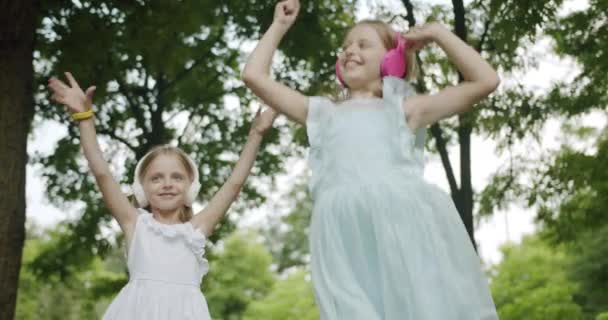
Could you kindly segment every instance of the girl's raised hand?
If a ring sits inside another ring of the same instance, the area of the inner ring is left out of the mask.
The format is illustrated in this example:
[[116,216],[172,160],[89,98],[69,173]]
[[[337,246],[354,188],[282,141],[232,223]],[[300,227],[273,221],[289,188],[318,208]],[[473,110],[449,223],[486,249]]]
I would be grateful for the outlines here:
[[96,87],[92,86],[87,89],[85,94],[70,72],[66,72],[65,75],[68,81],[69,85],[66,84],[62,81],[54,77],[50,78],[48,82],[48,87],[53,92],[51,99],[56,102],[64,105],[73,113],[84,112],[91,108],[93,95]]
[[270,108],[261,113],[261,107],[257,112],[251,126],[251,132],[263,135],[267,132],[267,130],[271,128],[278,114],[274,109]]
[[278,3],[275,7],[274,22],[280,24],[286,28],[290,28],[294,23],[299,11],[300,7],[299,0],[283,0]]
[[403,35],[404,39],[408,42],[408,49],[419,50],[425,47],[429,43],[435,40],[435,37],[439,31],[440,33],[444,27],[438,23],[428,23],[421,26],[417,26],[410,28],[407,33]]

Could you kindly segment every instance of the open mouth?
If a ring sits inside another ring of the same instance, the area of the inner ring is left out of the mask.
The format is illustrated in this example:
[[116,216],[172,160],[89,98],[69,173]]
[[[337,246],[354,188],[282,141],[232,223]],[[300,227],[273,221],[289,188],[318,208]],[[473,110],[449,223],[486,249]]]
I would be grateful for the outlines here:
[[359,66],[361,63],[358,62],[353,60],[347,60],[344,65],[345,65],[346,68],[350,68],[352,67]]
[[362,65],[363,63],[359,61],[351,59],[347,59],[344,63],[344,69],[346,70],[350,70],[358,67]]

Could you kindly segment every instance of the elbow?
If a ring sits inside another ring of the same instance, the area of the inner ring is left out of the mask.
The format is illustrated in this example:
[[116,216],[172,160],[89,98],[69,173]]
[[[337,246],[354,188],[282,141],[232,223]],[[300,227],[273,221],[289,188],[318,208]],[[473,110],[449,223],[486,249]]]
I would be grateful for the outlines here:
[[501,80],[498,74],[496,72],[493,78],[491,83],[492,85],[493,90],[491,91],[495,91],[499,86],[501,82]]
[[243,82],[247,87],[251,87],[253,83],[255,80],[254,72],[249,69],[247,67],[242,71],[241,75],[241,79]]
[[100,183],[104,183],[106,181],[113,179],[113,177],[111,173],[109,171],[105,170],[93,170],[93,174],[96,181]]
[[501,80],[499,76],[496,72],[492,72],[494,73],[484,81],[484,83],[488,93],[489,94],[493,92],[497,89],[500,84]]

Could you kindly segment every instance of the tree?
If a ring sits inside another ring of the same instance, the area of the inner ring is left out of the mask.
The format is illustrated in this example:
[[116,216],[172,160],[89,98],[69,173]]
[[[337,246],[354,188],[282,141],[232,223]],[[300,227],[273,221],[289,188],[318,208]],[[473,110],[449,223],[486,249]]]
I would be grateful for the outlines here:
[[113,248],[110,256],[103,260],[97,257],[64,279],[54,276],[40,279],[29,264],[43,251],[45,247],[61,236],[61,225],[51,229],[42,230],[35,225],[29,223],[27,227],[27,238],[25,247],[19,287],[19,294],[15,318],[24,320],[45,319],[96,319],[101,317],[114,293],[113,289],[108,295],[108,290],[101,289],[109,286],[118,279],[125,283],[126,277],[123,267],[113,271],[113,258],[122,256],[123,251],[118,248]]
[[316,305],[313,293],[313,289],[308,274],[302,270],[298,270],[285,279],[276,282],[272,290],[267,296],[260,300],[251,303],[244,315],[243,320],[268,319],[303,320],[314,320],[319,319],[319,312]]
[[587,318],[592,319],[599,317],[608,315],[608,293],[606,289],[606,283],[608,283],[608,224],[606,224],[598,230],[590,231],[586,232],[578,237],[577,243],[571,246],[573,261],[571,265],[568,269],[571,278],[579,284],[580,288],[574,299],[582,308]]
[[[163,143],[175,143],[198,161],[203,186],[200,198],[207,198],[215,192],[227,176],[245,138],[252,112],[238,105],[248,105],[252,99],[239,81],[241,54],[239,43],[247,38],[255,38],[272,19],[274,1],[252,1],[249,6],[241,1],[206,1],[171,2],[80,1],[72,4],[57,1],[45,2],[38,62],[45,67],[38,75],[41,84],[48,77],[70,69],[83,85],[97,84],[98,90],[96,101],[97,126],[106,154],[113,159],[114,170],[124,185],[129,183],[135,163],[151,146]],[[32,265],[42,271],[56,271],[66,276],[68,271],[61,265],[74,265],[85,262],[96,254],[105,254],[110,248],[108,240],[100,236],[101,227],[108,225],[110,219],[80,157],[76,126],[68,126],[69,135],[60,140],[55,152],[49,156],[39,156],[36,160],[42,164],[49,197],[57,206],[72,207],[76,204],[84,208],[79,219],[69,223],[66,237],[54,248],[40,255]],[[330,73],[312,74],[306,70],[332,65],[335,39],[319,40],[316,35],[344,29],[343,25],[351,19],[352,4],[348,1],[333,0],[304,8],[302,18],[305,22],[291,32],[283,47],[287,57],[278,68],[278,75],[307,92],[322,90]],[[259,155],[254,175],[265,177],[280,170],[284,159],[294,148],[282,148],[277,144],[279,135],[275,133],[267,139],[269,146]],[[62,111],[50,106],[46,98],[40,94],[38,110],[43,118],[69,124]],[[241,207],[257,205],[264,198],[256,187],[246,185]],[[213,237],[213,241],[235,228],[229,219]],[[295,65],[304,66],[305,70],[296,73],[288,72]]]
[[608,297],[604,294],[608,267],[608,262],[605,258],[608,220],[605,215],[608,205],[605,195],[608,190],[606,183],[608,168],[608,127],[595,128],[581,124],[581,116],[605,117],[608,104],[608,81],[605,76],[608,71],[608,44],[605,40],[608,34],[608,26],[604,13],[608,8],[608,2],[591,0],[585,8],[573,11],[549,23],[546,33],[552,38],[555,50],[560,56],[575,59],[578,68],[572,73],[572,77],[558,82],[543,99],[543,104],[550,107],[542,111],[557,117],[563,121],[562,130],[564,141],[560,149],[539,159],[532,159],[522,156],[516,169],[509,174],[497,176],[490,192],[482,195],[482,202],[489,209],[517,201],[537,210],[537,219],[542,229],[542,236],[555,246],[566,245],[574,261],[569,269],[572,278],[580,284],[580,289],[574,300],[582,307],[586,319],[595,319],[608,309]]
[[25,234],[25,187],[27,155],[27,140],[34,109],[32,92],[33,88],[33,68],[32,64],[35,36],[35,28],[39,6],[38,1],[3,1],[0,6],[0,87],[2,91],[0,102],[0,171],[0,250],[0,285],[3,289],[0,293],[0,319],[13,319],[16,300],[20,267]]
[[582,310],[574,301],[573,297],[577,288],[576,283],[568,279],[568,274],[565,269],[569,263],[569,257],[563,252],[547,245],[535,238],[526,238],[520,246],[507,246],[502,249],[504,257],[500,264],[494,267],[491,283],[491,287],[494,299],[500,318],[505,320],[514,319],[529,319],[533,320],[556,319],[571,320],[582,319]]
[[213,258],[210,264],[210,271],[203,281],[203,291],[206,297],[210,311],[214,319],[233,320],[240,319],[250,303],[265,297],[275,281],[275,276],[271,269],[272,257],[268,251],[259,241],[259,237],[254,233],[234,233],[224,240],[224,249],[212,253]]
[[[445,120],[431,126],[429,131],[432,138],[432,148],[438,153],[442,163],[453,200],[474,246],[474,217],[476,199],[472,184],[472,167],[471,158],[473,147],[470,140],[474,133],[496,138],[501,151],[512,147],[513,141],[534,130],[546,119],[541,111],[545,104],[535,98],[533,93],[522,85],[508,86],[503,84],[500,90],[487,99],[481,102],[474,111]],[[522,67],[533,57],[517,54],[518,50],[524,49],[532,44],[539,35],[539,30],[554,18],[562,0],[525,1],[521,0],[502,1],[498,0],[475,0],[466,6],[462,0],[451,0],[451,6],[441,5],[424,6],[423,4],[408,0],[401,0],[406,14],[384,13],[391,19],[402,18],[409,27],[428,21],[439,21],[452,26],[453,32],[464,41],[469,43],[505,76]],[[415,84],[419,92],[432,92],[444,87],[464,81],[461,75],[451,68],[448,60],[435,48],[429,48],[420,54],[421,71]],[[452,146],[459,149],[458,172],[449,157],[449,150]]]
[[[595,113],[595,117],[605,115],[608,104],[608,81],[605,76],[608,71],[608,45],[599,39],[605,39],[608,26],[603,15],[608,6],[606,2],[591,0],[585,9],[571,12],[548,23],[546,33],[553,39],[555,52],[561,56],[575,59],[578,64],[579,70],[573,70],[573,77],[559,82],[542,98],[544,108],[539,108],[538,112],[546,113],[545,117],[553,116],[564,122],[562,133],[578,142],[593,141],[593,145],[583,150],[566,142],[558,152],[546,155],[540,159],[531,159],[525,156],[520,156],[510,171],[497,175],[492,185],[480,196],[484,214],[490,212],[495,208],[518,201],[530,207],[539,206],[539,221],[548,226],[560,226],[561,237],[572,239],[581,229],[570,229],[583,225],[569,222],[586,220],[586,227],[600,227],[605,222],[597,223],[596,218],[603,221],[603,215],[598,215],[597,209],[604,206],[605,199],[593,193],[604,192],[601,181],[606,163],[606,129],[599,130],[577,124],[579,116]],[[572,204],[590,204],[590,208],[569,208],[568,201],[577,198]],[[564,223],[556,221],[561,218]],[[574,219],[573,214],[579,215]]]
[[306,184],[306,178],[301,176],[289,193],[289,198],[294,207],[286,214],[275,221],[270,221],[262,231],[266,244],[273,256],[274,263],[276,264],[278,273],[282,273],[290,268],[295,267],[307,268],[310,257],[309,240],[308,242],[310,221],[312,214],[312,199]]

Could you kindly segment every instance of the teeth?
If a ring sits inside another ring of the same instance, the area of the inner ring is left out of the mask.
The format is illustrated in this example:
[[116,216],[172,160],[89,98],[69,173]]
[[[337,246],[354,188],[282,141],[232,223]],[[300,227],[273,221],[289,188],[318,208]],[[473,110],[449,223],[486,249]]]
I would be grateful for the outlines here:
[[357,65],[359,64],[355,61],[347,61],[345,64],[345,66],[350,66]]

